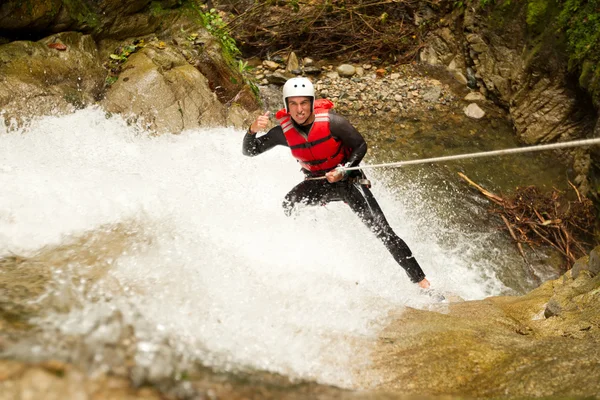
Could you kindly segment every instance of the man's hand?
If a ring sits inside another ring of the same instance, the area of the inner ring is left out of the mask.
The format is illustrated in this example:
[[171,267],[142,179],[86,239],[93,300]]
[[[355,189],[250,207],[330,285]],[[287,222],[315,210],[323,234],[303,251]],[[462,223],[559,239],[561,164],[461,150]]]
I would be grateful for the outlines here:
[[423,278],[419,283],[418,281],[418,286],[424,289],[428,289],[430,286],[430,282],[425,278]]
[[248,133],[254,135],[260,131],[265,129],[268,126],[269,122],[269,116],[270,112],[267,111],[262,115],[257,118],[252,124],[249,129]]
[[328,182],[332,183],[337,182],[343,179],[345,175],[343,171],[336,168],[336,169],[330,171],[325,174],[325,176]]

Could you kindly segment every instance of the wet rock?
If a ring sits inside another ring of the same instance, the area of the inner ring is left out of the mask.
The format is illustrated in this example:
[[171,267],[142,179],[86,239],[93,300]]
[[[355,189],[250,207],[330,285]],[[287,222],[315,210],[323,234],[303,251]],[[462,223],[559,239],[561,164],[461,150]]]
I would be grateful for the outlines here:
[[[15,118],[18,122],[32,116],[68,113],[93,103],[103,90],[106,72],[101,66],[98,49],[92,37],[80,33],[70,32],[54,35],[36,42],[13,42],[0,46],[0,109],[4,110],[4,117],[8,119]],[[67,51],[57,51],[46,46],[58,40],[67,46]]]
[[[406,310],[381,333],[373,355],[373,370],[382,378],[377,389],[418,396],[459,393],[463,396],[478,398],[510,395],[516,397],[534,397],[552,396],[559,392],[571,396],[592,396],[600,390],[600,356],[599,346],[600,333],[593,321],[597,321],[599,311],[596,302],[600,300],[600,277],[572,280],[566,275],[558,280],[547,282],[527,295],[518,297],[494,297],[479,301],[452,303],[440,313],[410,309]],[[560,318],[540,318],[540,312],[545,311]],[[570,374],[563,373],[567,367]]]
[[88,377],[81,371],[69,365],[65,365],[65,368],[59,371],[48,367],[46,362],[38,365],[19,362],[0,361],[0,371],[5,369],[6,364],[13,363],[18,369],[18,373],[12,374],[5,379],[0,379],[0,399],[4,400],[21,399],[31,399],[60,400],[64,399],[83,400],[91,398],[157,400],[165,397],[156,389],[146,387],[138,389],[132,388],[127,380],[123,378],[106,376],[97,376],[93,378]]
[[466,67],[466,80],[467,86],[471,89],[477,89],[478,85],[477,82],[477,78],[472,68],[468,67],[467,69]]
[[312,58],[306,57],[304,58],[303,59],[303,63],[304,67],[306,67],[313,66],[314,62],[314,60]]
[[485,112],[476,104],[475,103],[471,103],[466,107],[464,111],[467,116],[474,119],[480,119],[484,117],[485,116]]
[[[200,126],[224,125],[226,118],[226,108],[218,101],[217,96],[210,88],[208,80],[195,68],[187,63],[185,59],[174,51],[168,50],[161,52],[162,63],[155,58],[156,50],[146,48],[130,56],[128,62],[129,68],[120,74],[120,78],[113,85],[102,104],[107,111],[122,114],[130,120],[158,132],[169,132],[174,133]],[[171,68],[166,69],[167,63]]]

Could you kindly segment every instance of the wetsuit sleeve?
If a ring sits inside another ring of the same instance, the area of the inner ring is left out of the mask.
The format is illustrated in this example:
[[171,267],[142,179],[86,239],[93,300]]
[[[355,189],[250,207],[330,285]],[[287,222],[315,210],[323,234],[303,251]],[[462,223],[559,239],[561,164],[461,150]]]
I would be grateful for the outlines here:
[[348,158],[346,167],[355,167],[361,162],[367,151],[367,145],[363,137],[353,125],[348,120],[341,116],[330,112],[330,130],[332,135],[340,139],[345,146],[351,149],[351,152]]
[[280,126],[276,126],[263,135],[258,138],[258,134],[254,135],[246,133],[243,139],[243,154],[247,156],[256,156],[278,145],[282,145],[287,146],[287,142]]

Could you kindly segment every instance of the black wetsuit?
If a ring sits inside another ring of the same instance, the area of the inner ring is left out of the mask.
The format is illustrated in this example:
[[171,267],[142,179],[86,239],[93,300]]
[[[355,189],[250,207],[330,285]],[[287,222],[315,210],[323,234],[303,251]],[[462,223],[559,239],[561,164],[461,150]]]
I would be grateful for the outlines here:
[[[283,204],[286,215],[290,215],[295,205],[299,203],[310,205],[321,205],[333,201],[344,201],[385,245],[395,259],[404,269],[413,282],[421,282],[425,275],[406,243],[392,230],[381,209],[367,185],[360,183],[358,178],[364,178],[364,174],[360,171],[350,171],[347,177],[340,181],[330,184],[326,179],[316,180],[305,180],[293,188],[285,197]],[[343,145],[351,150],[345,165],[349,167],[357,166],[363,158],[367,150],[367,145],[362,135],[344,118],[330,111],[330,127],[331,135],[342,141]],[[278,125],[262,136],[247,134],[243,140],[243,154],[249,156],[256,156],[278,145],[288,146],[282,128]],[[307,135],[313,124],[301,126],[294,123],[295,128],[302,134]],[[303,169],[304,173],[308,176],[316,175]],[[324,172],[317,174],[322,176]]]

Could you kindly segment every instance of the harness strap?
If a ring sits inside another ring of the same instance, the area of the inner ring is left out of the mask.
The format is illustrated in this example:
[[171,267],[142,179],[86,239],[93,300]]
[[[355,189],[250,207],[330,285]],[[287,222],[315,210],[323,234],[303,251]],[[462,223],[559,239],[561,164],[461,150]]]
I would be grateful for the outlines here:
[[322,138],[315,141],[300,144],[288,147],[292,150],[302,148],[309,148],[324,142],[332,138],[332,134]]

